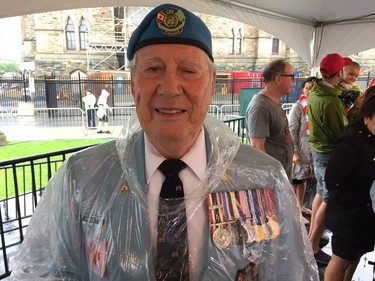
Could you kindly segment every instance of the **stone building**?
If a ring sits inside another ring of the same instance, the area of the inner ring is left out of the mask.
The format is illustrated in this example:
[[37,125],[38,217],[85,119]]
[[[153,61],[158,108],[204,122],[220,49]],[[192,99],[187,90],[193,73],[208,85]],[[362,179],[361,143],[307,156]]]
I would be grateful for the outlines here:
[[[60,11],[22,16],[22,38],[24,54],[23,61],[35,63],[35,76],[50,75],[61,76],[102,72],[127,71],[125,56],[127,41],[133,31],[150,9],[142,7],[103,7]],[[203,14],[198,14],[209,27],[212,33],[214,58],[219,72],[228,71],[241,71],[262,70],[269,61],[278,58],[286,58],[296,70],[306,75],[310,72],[308,65],[291,49],[278,39],[269,34],[251,26],[235,21],[224,18]]]

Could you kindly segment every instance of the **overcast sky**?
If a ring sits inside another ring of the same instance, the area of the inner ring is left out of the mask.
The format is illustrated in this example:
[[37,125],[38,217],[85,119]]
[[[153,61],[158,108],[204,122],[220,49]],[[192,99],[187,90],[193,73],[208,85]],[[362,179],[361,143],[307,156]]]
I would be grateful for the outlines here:
[[12,61],[16,60],[16,61],[20,60],[22,51],[21,42],[21,38],[20,17],[13,17],[11,18],[0,19],[0,61]]

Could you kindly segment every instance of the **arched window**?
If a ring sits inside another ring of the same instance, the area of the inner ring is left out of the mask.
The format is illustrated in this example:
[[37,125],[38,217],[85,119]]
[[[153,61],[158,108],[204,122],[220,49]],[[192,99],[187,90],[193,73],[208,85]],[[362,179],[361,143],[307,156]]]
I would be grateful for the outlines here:
[[73,22],[69,16],[68,18],[65,30],[66,30],[66,45],[68,50],[75,50],[76,48],[75,35],[74,26]]
[[235,46],[235,37],[234,30],[232,27],[231,32],[231,36],[228,38],[230,39],[229,46],[229,54],[232,55],[234,54]]
[[79,32],[80,46],[80,50],[86,50],[87,48],[88,38],[87,27],[85,19],[82,16],[79,28]]
[[240,55],[242,52],[242,35],[241,28],[240,28],[237,35],[237,53],[235,54]]
[[272,38],[272,55],[278,55],[279,53],[279,39],[275,38]]

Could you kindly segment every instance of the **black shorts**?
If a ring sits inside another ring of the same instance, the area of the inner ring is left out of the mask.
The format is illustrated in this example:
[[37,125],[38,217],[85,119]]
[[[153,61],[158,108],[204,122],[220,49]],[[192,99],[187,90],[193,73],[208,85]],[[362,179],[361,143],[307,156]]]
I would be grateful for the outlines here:
[[350,240],[337,235],[333,234],[331,239],[332,247],[332,252],[337,256],[343,259],[350,261],[355,261],[361,256],[366,253],[374,250],[374,243],[372,239],[368,239],[372,241],[361,239],[354,239]]
[[294,185],[301,184],[307,180],[292,179],[292,184]]

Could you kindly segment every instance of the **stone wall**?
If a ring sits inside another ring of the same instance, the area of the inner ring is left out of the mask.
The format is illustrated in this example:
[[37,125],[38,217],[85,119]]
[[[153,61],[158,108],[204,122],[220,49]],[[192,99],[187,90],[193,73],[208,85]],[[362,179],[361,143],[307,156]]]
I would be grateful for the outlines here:
[[[109,70],[108,65],[115,66],[120,65],[114,53],[98,51],[92,48],[88,51],[79,49],[79,25],[82,17],[86,20],[88,31],[89,40],[91,44],[99,46],[109,46],[120,42],[115,38],[114,13],[114,8],[92,8],[84,9],[70,10],[23,16],[23,44],[25,61],[35,61],[35,72],[36,76],[54,74],[59,76],[68,75],[74,71],[80,70],[85,72],[98,61],[105,61],[109,64],[103,63],[96,70]],[[286,58],[296,70],[308,75],[310,71],[308,65],[290,48],[280,41],[279,46],[279,54],[272,55],[272,35],[240,22],[205,14],[198,14],[209,27],[213,37],[213,49],[215,61],[219,71],[241,71],[262,70],[269,61],[280,58]],[[127,18],[128,26],[121,26],[123,34],[131,34],[135,27],[134,22],[140,21],[148,10],[139,9],[139,19],[134,19],[134,7],[126,7],[124,11]],[[72,19],[75,29],[76,50],[67,50],[66,45],[65,28],[68,17]],[[235,39],[234,53],[230,53],[233,34],[235,38],[239,32],[242,34],[241,53],[238,53],[238,41]]]

